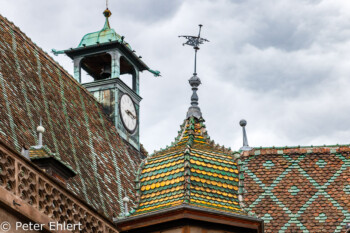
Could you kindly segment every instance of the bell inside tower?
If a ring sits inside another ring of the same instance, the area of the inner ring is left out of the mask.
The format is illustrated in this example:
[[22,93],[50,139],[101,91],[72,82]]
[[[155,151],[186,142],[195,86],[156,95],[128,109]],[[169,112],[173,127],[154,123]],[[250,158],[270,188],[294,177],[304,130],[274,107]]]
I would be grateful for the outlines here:
[[[80,65],[81,69],[81,79],[83,83],[89,82],[92,81],[97,81],[109,78],[111,77],[111,55],[107,53],[102,53],[104,54],[97,54],[89,56],[84,57],[81,61]],[[91,77],[91,78],[83,76],[87,75]],[[86,72],[84,75],[84,71]],[[90,79],[92,78],[93,80]]]

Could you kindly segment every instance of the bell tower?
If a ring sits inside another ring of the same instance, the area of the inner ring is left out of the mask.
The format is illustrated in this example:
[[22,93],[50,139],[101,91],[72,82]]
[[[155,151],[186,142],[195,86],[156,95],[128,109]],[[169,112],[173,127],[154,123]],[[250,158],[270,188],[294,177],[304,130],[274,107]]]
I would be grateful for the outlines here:
[[[78,47],[60,51],[52,50],[55,55],[60,54],[65,54],[73,60],[74,66],[74,78],[86,88],[102,105],[105,113],[115,125],[119,135],[137,149],[140,149],[139,134],[139,116],[140,102],[142,99],[139,94],[139,77],[140,72],[147,70],[159,77],[159,71],[153,71],[147,66],[124,39],[124,37],[116,33],[114,29],[110,27],[109,18],[112,13],[108,8],[102,13],[105,17],[105,23],[103,27],[100,31],[89,33],[84,36],[78,46]],[[121,79],[122,75],[129,79]]]

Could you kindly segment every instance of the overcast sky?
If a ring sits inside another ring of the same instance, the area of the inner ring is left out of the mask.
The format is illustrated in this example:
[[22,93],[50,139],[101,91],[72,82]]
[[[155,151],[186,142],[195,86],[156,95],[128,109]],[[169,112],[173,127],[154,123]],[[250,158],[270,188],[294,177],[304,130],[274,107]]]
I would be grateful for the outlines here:
[[[150,68],[161,71],[162,77],[157,79],[147,72],[141,73],[140,89],[143,99],[141,103],[141,141],[149,152],[169,145],[174,139],[186,115],[190,102],[191,91],[188,81],[193,72],[193,48],[182,45],[184,40],[177,36],[184,34],[197,35],[199,23],[203,24],[202,36],[211,41],[202,46],[198,58],[198,74],[202,82],[198,92],[199,102],[209,134],[218,144],[238,150],[242,143],[241,129],[238,123],[241,118],[248,120],[247,131],[250,146],[280,146],[349,144],[350,131],[350,2],[342,0],[323,1],[319,0],[214,0],[193,0],[189,1],[171,0],[110,0],[109,9],[113,12],[109,22],[119,35],[124,35],[126,40]],[[103,11],[105,7],[105,0],[0,0],[0,13],[18,26],[38,45],[48,53],[53,48],[59,50],[77,46],[84,34],[102,29],[104,22]],[[54,56],[50,54],[72,75],[73,65],[70,59],[64,55]]]

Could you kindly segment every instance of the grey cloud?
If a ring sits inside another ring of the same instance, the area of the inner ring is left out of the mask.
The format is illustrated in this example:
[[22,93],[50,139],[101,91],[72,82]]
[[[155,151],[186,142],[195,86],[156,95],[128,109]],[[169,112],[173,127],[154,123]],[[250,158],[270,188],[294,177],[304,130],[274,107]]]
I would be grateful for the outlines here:
[[143,22],[153,22],[161,20],[162,21],[167,19],[173,17],[176,12],[181,5],[184,0],[173,0],[169,1],[157,0],[145,0],[141,1],[135,0],[123,0],[116,2],[112,2],[111,6],[115,6],[123,17],[128,19],[132,19]]
[[317,89],[318,86],[322,84],[324,80],[330,78],[329,74],[331,73],[332,68],[327,62],[327,55],[322,59],[318,56],[307,54],[309,53],[293,54],[285,53],[271,49],[270,51],[263,51],[254,49],[250,49],[244,54],[236,56],[236,60],[237,64],[235,64],[236,69],[230,70],[229,73],[232,76],[236,76],[236,80],[228,80],[233,81],[239,86],[259,92],[271,92],[271,94],[283,97],[294,97],[301,94],[304,92],[309,92]]
[[[199,52],[198,71],[203,84],[199,88],[199,104],[202,110],[210,136],[217,142],[237,150],[242,144],[241,128],[237,124],[242,117],[248,120],[247,128],[250,146],[274,146],[348,143],[350,135],[350,108],[348,91],[350,87],[350,68],[349,64],[350,56],[350,21],[347,11],[349,3],[340,0],[328,1],[299,0],[271,1],[252,0],[240,1],[218,0],[169,1],[153,0],[142,1],[110,0],[111,24],[118,33],[126,36],[127,40],[149,66],[162,72],[163,77],[156,78],[146,72],[141,74],[141,141],[149,151],[168,145],[175,137],[184,118],[189,105],[191,92],[187,81],[193,72],[193,50],[189,47],[183,47],[177,35],[190,33],[196,35],[198,22],[204,24],[203,35],[211,41],[203,46]],[[42,1],[36,0],[30,1],[0,1],[0,13],[14,21],[26,34],[47,51],[52,48],[63,49],[76,46],[84,34],[98,30],[102,27],[104,19],[101,13],[104,9],[104,1],[81,0],[77,1]],[[53,57],[63,65],[72,74],[72,63],[66,56]]]

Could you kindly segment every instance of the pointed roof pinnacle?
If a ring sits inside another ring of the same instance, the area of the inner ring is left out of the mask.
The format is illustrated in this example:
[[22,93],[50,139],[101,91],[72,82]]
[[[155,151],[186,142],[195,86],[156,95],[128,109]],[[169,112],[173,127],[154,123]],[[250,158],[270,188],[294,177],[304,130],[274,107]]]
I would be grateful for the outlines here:
[[200,23],[199,27],[199,31],[198,36],[191,36],[183,35],[185,36],[180,36],[178,37],[183,37],[188,40],[182,45],[188,45],[193,47],[195,51],[194,66],[194,71],[193,75],[189,80],[193,92],[191,98],[191,105],[188,110],[187,114],[187,118],[191,117],[192,116],[198,119],[202,117],[202,114],[199,107],[198,106],[198,99],[199,99],[197,94],[198,86],[202,83],[197,75],[197,52],[199,49],[199,45],[204,43],[205,42],[209,42],[208,40],[200,37],[200,35],[202,26]]
[[106,18],[104,28],[103,26],[103,30],[110,29],[110,26],[108,18],[112,15],[111,11],[107,8],[106,9],[103,13],[103,14]]

